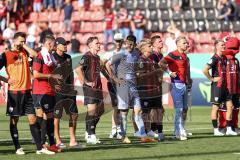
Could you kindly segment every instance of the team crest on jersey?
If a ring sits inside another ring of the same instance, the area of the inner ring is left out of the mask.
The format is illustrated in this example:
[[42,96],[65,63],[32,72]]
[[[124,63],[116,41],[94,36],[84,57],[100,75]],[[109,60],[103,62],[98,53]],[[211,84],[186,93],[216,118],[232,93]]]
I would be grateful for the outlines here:
[[55,114],[59,114],[59,112],[61,111],[57,110],[56,109]]
[[144,102],[144,106],[147,106],[148,104],[148,102]]
[[10,113],[13,112],[13,107],[9,107],[9,111]]
[[143,62],[140,62],[139,64],[139,68],[141,68],[141,70],[144,66]]
[[47,109],[49,108],[49,104],[44,104],[44,108]]
[[82,58],[79,63],[80,63],[82,66],[85,62],[84,58]]
[[215,97],[215,101],[218,101],[219,97]]

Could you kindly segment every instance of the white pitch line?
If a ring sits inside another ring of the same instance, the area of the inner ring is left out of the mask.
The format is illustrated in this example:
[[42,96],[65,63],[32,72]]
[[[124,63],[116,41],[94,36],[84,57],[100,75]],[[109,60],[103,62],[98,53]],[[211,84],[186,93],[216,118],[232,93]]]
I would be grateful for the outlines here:
[[[213,128],[190,128],[192,129],[187,129],[187,131],[191,131],[204,130],[208,130]],[[104,132],[98,132],[97,135],[105,135],[110,132],[106,131]],[[0,139],[0,142],[12,141],[12,139]],[[22,140],[33,140],[30,138],[21,138],[21,134],[19,139]],[[69,135],[62,135],[64,136],[60,136],[63,138],[69,138]],[[174,130],[172,130],[163,130],[166,132],[170,132]],[[26,133],[27,132],[31,132],[29,131],[18,131],[21,132]],[[80,134],[75,135],[78,136],[85,136],[81,134]]]

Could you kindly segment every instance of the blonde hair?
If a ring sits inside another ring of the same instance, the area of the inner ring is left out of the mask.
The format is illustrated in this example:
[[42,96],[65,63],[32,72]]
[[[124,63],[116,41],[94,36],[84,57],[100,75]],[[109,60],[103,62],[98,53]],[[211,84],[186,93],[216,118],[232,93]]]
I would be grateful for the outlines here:
[[187,38],[183,36],[178,36],[180,37],[177,37],[175,41],[176,43],[177,45],[178,43],[178,42],[182,40],[182,39],[187,40]]
[[220,39],[216,39],[214,42],[214,53],[216,53],[217,49],[218,48],[216,48],[218,44],[222,42],[225,43],[224,40]]
[[146,39],[141,40],[137,46],[137,48],[141,51],[144,46],[148,45],[152,45],[151,40],[146,38]]

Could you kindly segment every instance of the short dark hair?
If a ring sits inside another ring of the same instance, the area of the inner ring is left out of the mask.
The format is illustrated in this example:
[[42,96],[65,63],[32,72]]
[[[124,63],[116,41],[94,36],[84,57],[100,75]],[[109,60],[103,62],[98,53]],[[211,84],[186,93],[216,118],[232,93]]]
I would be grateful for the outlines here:
[[161,39],[161,36],[157,35],[156,35],[152,37],[151,38],[151,43],[153,44],[156,40],[157,39]]
[[92,36],[88,38],[86,43],[87,45],[88,47],[89,45],[89,44],[93,42],[94,40],[98,40],[98,37],[94,36]]
[[26,34],[22,32],[17,32],[16,34],[15,32],[13,39],[17,39],[18,37],[22,37],[26,39]]
[[136,43],[136,37],[134,35],[131,35],[127,36],[126,40],[131,41],[135,43]]
[[49,34],[47,35],[43,38],[43,44],[47,41],[49,40],[54,41],[55,41],[55,37],[53,35]]

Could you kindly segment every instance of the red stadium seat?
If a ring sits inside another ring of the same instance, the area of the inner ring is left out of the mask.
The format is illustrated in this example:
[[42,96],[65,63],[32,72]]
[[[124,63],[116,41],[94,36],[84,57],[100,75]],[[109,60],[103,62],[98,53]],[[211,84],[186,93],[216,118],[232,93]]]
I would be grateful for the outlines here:
[[190,32],[189,34],[188,32],[188,37],[192,39],[196,42],[198,42],[198,33],[194,32]]
[[70,33],[64,33],[63,36],[64,39],[68,41],[70,41],[72,36],[72,34]]
[[99,33],[95,35],[98,37],[99,41],[99,42],[103,44],[105,39],[104,36],[104,34],[103,33]]
[[72,28],[72,32],[79,32],[80,30],[80,22],[72,22],[71,26]]
[[92,12],[91,16],[91,20],[94,21],[100,21],[104,19],[104,12]]
[[83,20],[90,21],[91,19],[92,12],[88,11],[84,11],[86,12],[82,12],[84,13],[78,16],[80,16],[80,20]]
[[239,40],[240,38],[240,32],[236,32],[235,34],[237,38],[238,37]]
[[30,12],[29,19],[28,17],[27,22],[32,22],[36,20],[38,20],[38,13],[34,12],[32,12],[31,14]]
[[18,31],[22,32],[27,33],[28,29],[28,28],[26,24],[27,23],[20,23],[18,27]]
[[45,22],[49,21],[50,17],[50,16],[49,12],[40,12],[39,15],[39,21],[44,22]]
[[76,36],[76,40],[77,39],[81,42],[82,37],[83,39],[83,34],[79,33],[78,33],[74,36]]
[[80,21],[80,16],[78,11],[74,11],[72,15],[72,21]]
[[50,15],[50,21],[55,21],[53,22],[60,21],[60,16],[58,12],[51,12]]
[[87,40],[90,36],[93,36],[93,34],[89,33],[85,34],[83,34],[81,39],[80,40],[81,45],[82,44],[86,44]]
[[214,48],[213,44],[206,44],[200,45],[201,44],[197,45],[197,52],[201,53],[205,53],[210,54],[208,53],[213,53],[214,49]]
[[[52,23],[50,28],[51,28],[54,33],[58,33],[64,30],[64,28],[61,24],[60,26],[60,23],[55,22],[53,23]],[[62,27],[61,28],[61,26],[62,26]]]
[[210,33],[206,32],[201,32],[203,33],[200,33],[198,37],[199,37],[198,41],[196,42],[201,43],[209,43],[207,44],[212,43],[213,43],[212,37]]
[[92,27],[94,33],[95,32],[103,32],[104,30],[104,25],[103,24],[105,23],[101,22],[94,22],[93,25],[93,29]]
[[81,45],[80,48],[80,53],[86,53],[88,49],[89,48],[85,45]]
[[4,51],[4,46],[2,45],[0,45],[0,53],[3,53]]
[[221,33],[219,32],[215,32],[211,33],[211,34],[213,41],[215,39],[219,39],[221,35]]
[[78,2],[79,1],[72,1],[72,4],[75,11],[77,11],[79,9]]
[[81,26],[80,32],[84,33],[88,32],[92,32],[93,31],[93,27],[92,24],[94,23],[90,22],[83,22],[82,21]]

